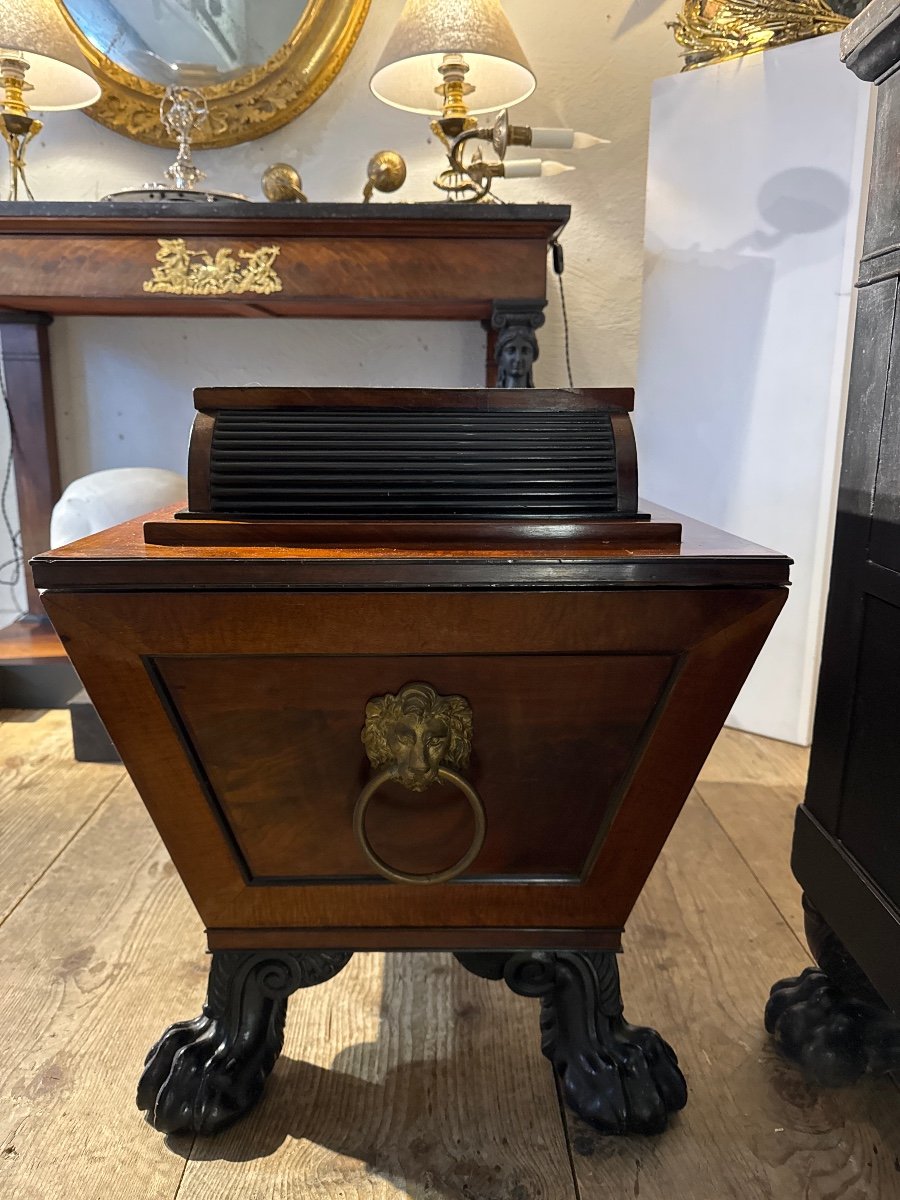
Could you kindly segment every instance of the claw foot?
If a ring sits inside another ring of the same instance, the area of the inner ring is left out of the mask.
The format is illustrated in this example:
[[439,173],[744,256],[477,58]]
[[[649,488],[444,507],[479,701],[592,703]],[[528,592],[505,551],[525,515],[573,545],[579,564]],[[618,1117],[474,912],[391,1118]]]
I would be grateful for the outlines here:
[[200,1017],[171,1026],[148,1054],[137,1092],[137,1104],[154,1127],[165,1133],[190,1132],[208,1135],[222,1130],[246,1113],[261,1096],[266,1080],[281,1052],[288,995],[298,988],[322,982],[336,974],[350,958],[349,952],[257,952],[226,951],[213,954],[207,1001]]
[[845,1086],[853,1083],[866,1073],[879,1074],[900,1068],[900,1020],[886,1008],[847,992],[823,971],[808,967],[798,977],[780,980],[773,985],[765,1012],[765,1026],[785,1055],[800,1066],[811,1083],[821,1086]]
[[623,1019],[616,955],[610,952],[580,952],[559,951],[512,954],[503,959],[497,954],[457,954],[466,968],[486,978],[503,978],[515,993],[541,998],[542,1051],[553,1065],[566,1104],[590,1125],[606,1134],[657,1134],[667,1127],[669,1115],[685,1106],[688,1091],[674,1052],[654,1029],[631,1025]]

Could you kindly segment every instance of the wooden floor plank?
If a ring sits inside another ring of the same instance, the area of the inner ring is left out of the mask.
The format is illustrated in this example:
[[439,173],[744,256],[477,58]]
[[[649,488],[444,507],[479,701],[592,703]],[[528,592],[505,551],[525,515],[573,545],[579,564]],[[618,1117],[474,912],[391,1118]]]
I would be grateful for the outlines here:
[[728,783],[732,781],[775,786],[788,786],[801,788],[805,786],[809,763],[810,749],[775,739],[765,738],[726,728],[722,730],[700,774],[700,781]]
[[273,1075],[264,1101],[253,1115],[220,1138],[197,1140],[178,1200],[350,1200],[450,1200],[576,1200],[551,1071],[539,1052],[538,1005],[508,992],[505,985],[474,978],[447,955],[398,955],[357,955],[336,980],[292,997],[285,1053]]
[[[766,874],[767,845],[757,829],[800,783],[797,756],[745,736],[728,734],[711,759],[700,785],[713,798],[709,809],[694,795],[639,903],[627,935],[623,971],[627,1014],[657,1026],[678,1050],[692,1090],[688,1108],[661,1139],[604,1139],[572,1120],[570,1133],[577,1194],[548,1066],[540,1056],[536,1004],[467,973],[448,956],[358,955],[338,978],[291,1000],[286,1048],[258,1110],[217,1139],[165,1139],[145,1124],[134,1106],[134,1086],[145,1050],[167,1023],[199,1012],[207,974],[200,924],[130,784],[122,782],[74,836],[0,930],[0,1195],[16,1200],[103,1200],[120,1195],[148,1200],[549,1200],[883,1200],[900,1200],[900,1097],[886,1080],[843,1091],[814,1093],[773,1052],[761,1028],[761,1012],[770,982],[804,966],[803,953],[758,880],[775,896],[789,878],[784,858]],[[60,764],[61,726],[45,738],[43,725],[12,721],[0,728],[1,751],[31,756],[17,782],[20,807],[47,810],[54,786],[70,795],[94,789],[94,776],[79,770],[29,788],[27,779]]]
[[0,1037],[0,1195],[21,1200],[107,1200],[118,1195],[143,1200],[173,1200],[190,1142],[173,1143],[174,1152],[145,1124],[134,1104],[134,1087],[147,1048],[174,1015],[193,1009],[205,977],[200,928],[183,888],[130,784],[124,780],[0,929]]
[[70,720],[67,710],[13,712],[5,710],[6,718],[0,727],[0,924],[124,776],[122,766],[76,762],[73,757]]
[[809,749],[732,730],[724,730],[698,779],[697,790],[763,888],[805,947],[800,889],[789,870],[795,810],[803,800],[809,756]]
[[794,936],[716,821],[695,793],[682,815],[629,923],[622,973],[627,1018],[656,1026],[678,1051],[690,1091],[688,1106],[664,1137],[618,1141],[600,1137],[573,1119],[569,1127],[581,1197],[640,1196],[642,1200],[874,1200],[897,1200],[900,1194],[896,1155],[900,1142],[900,1098],[888,1080],[866,1081],[848,1090],[818,1091],[805,1086],[794,1067],[778,1058],[762,1028],[762,1012],[771,983],[806,966]]

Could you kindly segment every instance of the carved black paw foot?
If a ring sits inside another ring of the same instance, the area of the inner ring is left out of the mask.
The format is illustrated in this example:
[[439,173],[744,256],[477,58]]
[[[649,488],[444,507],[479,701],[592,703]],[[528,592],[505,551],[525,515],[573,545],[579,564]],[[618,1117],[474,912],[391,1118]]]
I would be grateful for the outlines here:
[[554,1066],[566,1104],[592,1127],[609,1134],[656,1134],[666,1129],[669,1114],[684,1107],[688,1092],[674,1052],[655,1030],[631,1025],[623,1019],[617,962],[613,952],[526,952],[509,956],[502,963],[498,955],[457,955],[465,967],[487,978],[503,978],[515,993],[541,998],[542,1051]]
[[228,1126],[254,1106],[282,1049],[287,997],[296,989],[322,982],[336,974],[351,957],[348,952],[256,952],[229,951],[213,954],[207,1000],[201,1017],[172,1025],[148,1053],[136,1100],[154,1127],[165,1133],[188,1132],[212,1134]]
[[799,1065],[811,1083],[821,1086],[841,1086],[853,1083],[866,1073],[879,1074],[900,1068],[900,1020],[884,1007],[848,993],[821,970],[807,968],[797,977],[779,981],[772,987],[765,1013],[765,1026],[784,1054]]
[[251,1108],[262,1094],[265,1082],[281,1050],[286,1002],[282,1000],[272,1004],[272,1019],[261,1023],[265,1031],[255,1033],[239,1058],[235,1056],[234,1039],[221,1022],[205,1013],[194,1021],[176,1024],[169,1029],[150,1051],[138,1088],[137,1103],[155,1128],[165,1133],[188,1132],[211,1134],[226,1128]]
[[[552,1063],[559,1079],[564,1102],[588,1124],[606,1134],[658,1134],[666,1129],[670,1113],[684,1108],[687,1098],[686,1084],[673,1050],[654,1029],[633,1026],[624,1021],[600,1018],[607,1027],[584,1046],[576,1046],[556,1036],[555,1020],[552,1016],[545,1028],[554,1033],[552,1042],[545,1036],[543,1051]],[[545,1005],[542,1021],[542,1027],[550,1009]]]

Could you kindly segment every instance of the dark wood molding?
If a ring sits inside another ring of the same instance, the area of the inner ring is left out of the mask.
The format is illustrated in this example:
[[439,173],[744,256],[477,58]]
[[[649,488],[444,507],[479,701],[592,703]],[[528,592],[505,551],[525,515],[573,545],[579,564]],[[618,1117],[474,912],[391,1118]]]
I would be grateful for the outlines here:
[[571,206],[546,204],[464,205],[440,202],[348,203],[312,202],[301,206],[294,203],[171,203],[0,201],[0,234],[32,232],[48,236],[92,234],[147,236],[219,235],[237,237],[256,231],[263,237],[441,237],[464,235],[485,238],[535,238],[549,242],[566,226],[571,214]]
[[205,413],[222,409],[281,408],[349,408],[433,409],[436,402],[451,395],[453,410],[517,409],[524,408],[548,412],[586,412],[609,409],[631,412],[634,406],[634,389],[629,387],[550,389],[535,388],[505,389],[466,388],[444,389],[389,387],[294,387],[224,386],[195,388],[193,393],[195,409]]
[[827,831],[806,806],[801,806],[797,812],[791,864],[794,875],[811,902],[834,932],[850,949],[874,987],[893,1010],[900,1013],[900,977],[890,948],[900,945],[900,913],[840,842]]
[[895,71],[900,63],[900,5],[897,0],[872,0],[843,32],[841,39],[841,59],[860,79],[870,82],[881,83]]
[[441,925],[431,926],[332,927],[327,929],[308,927],[293,927],[258,929],[208,928],[206,933],[209,950],[232,948],[252,949],[279,948],[291,949],[330,948],[337,943],[348,949],[372,952],[387,952],[406,949],[445,951],[463,950],[472,946],[487,947],[497,950],[538,949],[589,949],[619,951],[622,944],[622,928],[572,928],[474,927]]

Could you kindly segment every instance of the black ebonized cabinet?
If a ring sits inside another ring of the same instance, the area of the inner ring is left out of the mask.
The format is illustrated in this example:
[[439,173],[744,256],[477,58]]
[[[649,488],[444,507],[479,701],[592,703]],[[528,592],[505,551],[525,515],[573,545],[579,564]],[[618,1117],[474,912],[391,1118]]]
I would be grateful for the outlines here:
[[900,2],[876,0],[846,29],[841,56],[860,78],[878,84],[876,129],[863,252],[832,571],[810,770],[804,804],[798,809],[792,856],[793,873],[803,887],[809,946],[820,967],[774,985],[766,1016],[767,1026],[784,1050],[820,1083],[850,1083],[862,1074],[900,1068],[900,604],[900,233]]

